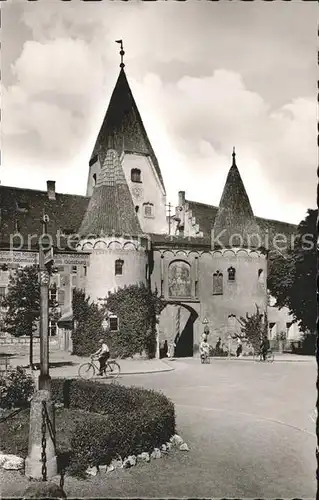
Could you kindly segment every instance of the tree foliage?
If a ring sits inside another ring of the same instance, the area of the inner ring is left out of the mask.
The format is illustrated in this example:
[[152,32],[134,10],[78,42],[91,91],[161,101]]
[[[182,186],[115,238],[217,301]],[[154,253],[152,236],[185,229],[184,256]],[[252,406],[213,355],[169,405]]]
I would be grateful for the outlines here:
[[[37,328],[37,323],[40,317],[40,293],[39,270],[37,265],[23,267],[10,277],[8,289],[8,292],[1,305],[7,310],[4,316],[4,326],[7,332],[17,337],[24,336],[30,336],[30,366],[33,362],[32,357],[32,341],[33,333]],[[49,300],[49,319],[58,319],[57,306],[56,302]]]
[[309,331],[314,334],[316,327],[317,308],[316,295],[317,251],[316,245],[317,237],[317,210],[308,210],[307,217],[298,225],[298,233],[295,239],[293,247],[286,252],[273,254],[269,256],[269,265],[268,288],[271,294],[276,300],[276,306],[280,308],[286,306],[302,331]]
[[160,314],[165,305],[164,301],[159,298],[157,292],[153,292],[142,283],[138,285],[131,285],[118,290],[114,293],[109,294],[106,300],[106,306],[107,310],[115,314],[119,319],[119,333],[112,333],[112,342],[117,351],[124,357],[131,356],[135,354],[142,354],[144,350],[149,357],[154,357],[156,348],[156,316]]
[[97,350],[99,339],[105,335],[102,327],[102,323],[104,318],[104,310],[98,307],[98,305],[94,303],[90,303],[90,298],[85,296],[85,292],[74,288],[72,305],[73,309],[74,327],[72,336],[73,346],[73,353],[80,356],[90,355]]
[[260,312],[259,308],[256,304],[256,313],[249,315],[247,312],[245,317],[240,317],[239,321],[241,325],[241,332],[244,338],[246,338],[256,351],[259,348],[261,340],[264,335],[267,335],[268,325],[267,315]]

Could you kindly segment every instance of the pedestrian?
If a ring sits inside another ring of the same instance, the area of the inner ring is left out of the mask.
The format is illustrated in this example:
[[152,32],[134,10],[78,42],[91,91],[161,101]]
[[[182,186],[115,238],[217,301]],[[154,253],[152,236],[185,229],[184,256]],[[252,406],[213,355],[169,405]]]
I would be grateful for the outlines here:
[[168,343],[166,339],[164,342],[163,351],[162,349],[163,355],[163,357],[167,357],[168,355]]
[[242,342],[240,338],[238,336],[237,340],[238,346],[236,351],[236,355],[238,358],[241,354],[243,349],[242,344]]
[[168,350],[167,357],[172,358],[174,358],[175,353],[175,349],[176,345],[174,341],[171,341],[169,345]]
[[215,349],[218,353],[219,352],[221,348],[221,338],[220,336],[216,344]]

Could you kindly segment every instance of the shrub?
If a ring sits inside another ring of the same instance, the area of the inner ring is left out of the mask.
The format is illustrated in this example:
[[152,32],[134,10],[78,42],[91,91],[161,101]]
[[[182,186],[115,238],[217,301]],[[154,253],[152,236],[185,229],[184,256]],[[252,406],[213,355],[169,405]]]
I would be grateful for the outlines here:
[[13,370],[6,376],[0,379],[0,407],[9,409],[15,407],[22,408],[28,406],[35,389],[33,378],[29,375],[26,372],[22,367],[19,366]]
[[[72,337],[73,341],[73,353],[81,356],[88,355],[97,350],[97,341],[102,337],[106,336],[113,357],[119,357],[123,358],[146,352],[149,357],[154,357],[156,348],[156,316],[166,306],[164,302],[144,284],[127,286],[107,296],[106,306],[100,307],[94,303],[90,304],[83,291],[75,290],[73,297],[73,312],[77,325]],[[119,319],[119,332],[103,331],[102,324],[104,317],[108,315],[108,311],[114,313]]]
[[54,400],[62,402],[69,408],[91,412],[86,414],[86,419],[77,423],[71,442],[73,455],[69,469],[72,474],[81,474],[90,465],[109,464],[111,460],[119,455],[125,457],[132,453],[137,454],[143,451],[150,451],[155,447],[167,441],[175,432],[175,412],[173,403],[161,393],[136,387],[126,387],[115,383],[106,385],[87,381],[52,379],[52,392]]
[[73,353],[80,356],[86,356],[97,350],[98,340],[105,335],[102,327],[102,323],[104,318],[104,311],[99,308],[97,304],[93,303],[89,303],[89,297],[86,298],[83,291],[74,289],[72,305],[74,318],[77,327],[73,330],[72,336],[73,348]]

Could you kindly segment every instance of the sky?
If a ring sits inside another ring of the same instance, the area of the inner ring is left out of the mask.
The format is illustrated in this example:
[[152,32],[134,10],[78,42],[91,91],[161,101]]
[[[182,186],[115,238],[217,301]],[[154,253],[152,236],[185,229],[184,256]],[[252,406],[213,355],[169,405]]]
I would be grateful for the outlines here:
[[125,71],[146,129],[161,168],[167,193],[167,201],[177,205],[177,191],[184,190],[188,199],[218,206],[231,161],[232,147],[236,147],[237,163],[255,215],[295,223],[303,219],[308,208],[316,208],[317,164],[316,130],[317,114],[316,94],[317,2],[214,2],[190,0],[186,2],[93,2],[46,0],[34,2],[8,0],[2,3],[1,51],[2,85],[1,162],[0,181],[4,185],[46,190],[46,180],[56,180],[56,191],[85,195],[89,159],[119,73],[119,45],[114,41],[123,38]]

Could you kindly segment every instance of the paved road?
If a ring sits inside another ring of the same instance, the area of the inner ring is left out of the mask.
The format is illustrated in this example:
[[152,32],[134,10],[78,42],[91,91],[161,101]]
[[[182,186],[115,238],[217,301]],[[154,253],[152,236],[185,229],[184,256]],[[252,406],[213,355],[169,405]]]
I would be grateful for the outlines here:
[[[107,476],[101,475],[84,482],[66,477],[65,489],[69,497],[146,497],[184,497],[291,498],[314,498],[316,489],[315,478],[315,435],[314,410],[316,399],[316,361],[265,364],[232,360],[215,360],[209,365],[200,365],[198,360],[175,360],[175,371],[157,374],[125,376],[119,381],[126,385],[136,385],[163,391],[176,405],[178,431],[191,447],[190,452],[178,452],[148,464],[142,464],[130,470],[117,471]],[[15,477],[15,484],[7,487],[5,494],[15,493],[18,487],[23,490],[24,479],[11,473],[5,477],[11,482]]]

